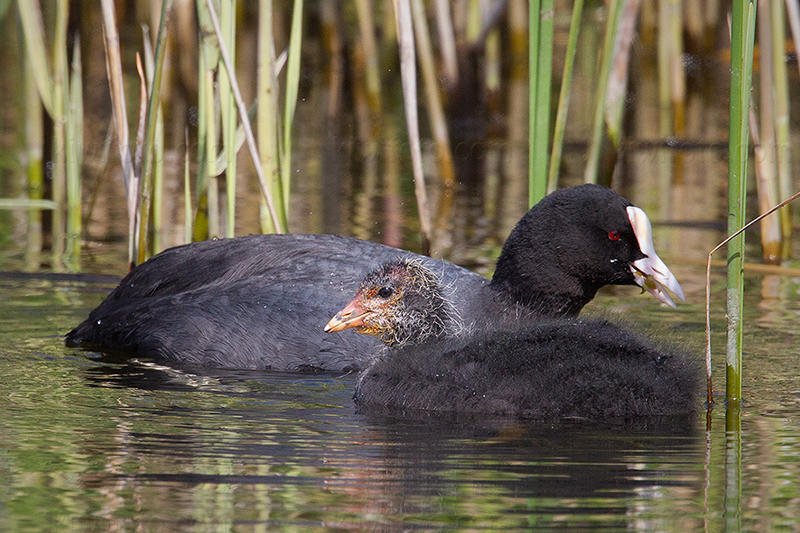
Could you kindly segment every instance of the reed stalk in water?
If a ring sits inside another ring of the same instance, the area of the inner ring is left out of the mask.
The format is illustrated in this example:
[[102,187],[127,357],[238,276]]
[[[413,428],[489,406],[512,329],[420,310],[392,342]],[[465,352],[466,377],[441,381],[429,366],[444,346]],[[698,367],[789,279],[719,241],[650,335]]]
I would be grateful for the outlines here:
[[598,183],[598,176],[600,155],[602,146],[605,122],[605,105],[611,71],[613,64],[613,58],[620,17],[625,0],[611,0],[607,7],[606,24],[598,86],[596,97],[593,123],[587,163],[584,177],[585,183]]
[[[731,41],[731,78],[729,132],[728,207],[728,234],[733,235],[744,225],[745,215],[747,161],[748,155],[748,128],[756,12],[755,0],[734,0],[732,14]],[[742,322],[744,238],[743,232],[728,243],[727,310],[727,332],[726,397],[729,405],[734,406],[741,400],[742,386]]]
[[428,209],[427,193],[425,188],[423,171],[417,107],[416,82],[416,63],[414,47],[413,26],[411,10],[408,0],[393,0],[399,49],[404,106],[409,138],[410,151],[420,225],[423,253],[429,253],[431,238],[430,216]]
[[[166,51],[166,40],[168,19],[172,1],[166,0],[162,4],[162,9],[153,62],[152,73],[148,78],[146,93],[147,98],[145,113],[145,134],[142,146],[136,150],[142,154],[140,182],[141,186],[141,195],[139,221],[138,250],[137,258],[139,263],[144,262],[150,252],[158,250],[148,249],[147,237],[150,229],[150,218],[154,179],[153,175],[154,161],[164,159],[159,156],[159,152],[163,154],[163,145],[158,148],[158,126],[161,107],[160,100],[164,58]],[[156,206],[160,206],[160,195]]]
[[[29,201],[41,201],[44,197],[43,147],[44,134],[43,119],[43,107],[35,85],[33,69],[30,65],[30,60],[26,55],[22,60],[24,77],[23,82],[24,114],[26,118],[24,131],[27,184],[27,194]],[[28,213],[27,242],[25,254],[25,270],[37,270],[41,262],[41,254],[43,242],[42,221],[42,213],[40,209],[27,208]]]
[[[785,37],[786,26],[784,14],[784,3],[779,1],[769,2],[772,27],[772,58],[774,89],[774,111],[775,127],[776,161],[778,181],[778,197],[784,198],[789,196],[792,191],[791,152],[789,113],[789,94],[787,68],[785,57]],[[791,255],[792,227],[792,213],[791,206],[787,206],[780,210],[781,235],[781,259],[789,259]],[[797,1],[791,2],[797,5]]]
[[[236,137],[237,133],[237,113],[235,100],[231,86],[230,79],[223,64],[219,65],[219,86],[220,108],[222,119],[223,153],[225,161],[226,213],[225,235],[230,238],[235,236],[237,149]],[[236,38],[236,1],[223,1],[220,5],[220,27],[222,31],[223,41],[229,52],[231,61],[235,66]]]
[[135,233],[138,196],[138,179],[133,170],[133,160],[130,148],[127,113],[123,82],[119,41],[119,36],[116,24],[113,0],[101,0],[104,25],[106,60],[110,94],[112,103],[113,117],[117,134],[117,141],[126,193],[128,214],[128,261],[131,268],[135,263]]
[[568,41],[566,49],[566,57],[563,71],[553,136],[552,154],[550,159],[547,183],[547,193],[555,191],[558,187],[558,176],[561,163],[564,136],[569,105],[572,76],[577,46],[578,37],[583,9],[584,0],[576,0],[573,5]]
[[81,49],[79,40],[76,36],[73,51],[73,60],[68,85],[69,91],[65,117],[66,149],[66,188],[67,210],[66,232],[67,236],[66,249],[66,257],[71,269],[78,270],[80,266],[80,248],[82,228],[82,210],[81,187],[83,152],[83,105]]
[[533,205],[546,195],[547,188],[547,168],[549,148],[550,96],[551,89],[554,4],[553,0],[532,0],[529,4],[529,83],[530,99],[529,122],[529,204]]
[[[423,79],[428,114],[435,143],[439,170],[439,178],[442,186],[436,219],[436,225],[437,231],[443,229],[451,217],[452,205],[456,181],[454,164],[451,149],[449,133],[438,83],[432,43],[430,39],[424,6],[421,0],[411,0],[411,11],[421,74]],[[441,239],[437,239],[437,245],[441,245]]]
[[[278,89],[273,30],[273,11],[272,0],[260,0],[259,5],[257,99],[258,150],[260,155],[260,164],[263,168],[266,182],[265,196],[262,200],[262,231],[274,232],[287,225],[287,214],[283,208],[283,196],[280,165],[278,106]],[[275,216],[268,216],[267,194],[275,200]]]
[[283,210],[288,220],[283,227],[288,227],[289,201],[290,197],[292,170],[291,161],[292,157],[292,135],[293,123],[296,107],[299,87],[302,33],[303,11],[303,0],[294,0],[293,7],[286,72],[285,99],[283,126],[283,141],[281,155],[281,187],[283,194],[278,200],[283,202]]

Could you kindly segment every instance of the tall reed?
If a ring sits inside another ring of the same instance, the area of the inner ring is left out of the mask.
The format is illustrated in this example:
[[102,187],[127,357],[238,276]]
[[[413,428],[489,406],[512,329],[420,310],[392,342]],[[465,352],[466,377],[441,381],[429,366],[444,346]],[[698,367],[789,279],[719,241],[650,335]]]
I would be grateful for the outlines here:
[[605,122],[605,106],[614,52],[620,17],[625,0],[610,0],[607,9],[606,25],[598,84],[596,95],[593,124],[587,163],[584,178],[587,183],[598,183],[599,166]]
[[[52,57],[51,62],[45,51],[44,26],[39,2],[19,0],[17,4],[24,37],[26,54],[41,101],[51,118],[53,126],[51,178],[52,208],[51,247],[53,268],[60,271],[65,261],[70,268],[76,269],[79,263],[80,213],[80,186],[80,167],[82,144],[79,140],[82,136],[81,123],[82,108],[73,99],[80,94],[74,84],[70,84],[70,68],[67,57],[67,32],[69,9],[69,0],[58,0],[55,4],[55,15]],[[67,237],[70,241],[68,258],[64,255]],[[77,210],[77,214],[69,211],[71,207]],[[74,67],[79,70],[80,64],[75,62]],[[80,84],[80,76],[76,82]],[[74,142],[68,142],[68,137]],[[34,208],[32,203],[28,208]]]
[[[30,59],[26,55],[22,60],[24,77],[23,84],[24,111],[26,119],[24,131],[27,181],[28,187],[28,200],[37,201],[44,199],[43,143],[44,143],[43,107],[37,91]],[[34,270],[38,268],[41,262],[41,254],[43,242],[42,213],[40,209],[28,208],[28,220],[27,243],[25,255],[25,270]]]
[[533,205],[546,195],[547,188],[547,168],[549,149],[550,103],[552,61],[554,5],[553,0],[532,0],[529,4],[529,85],[530,97],[529,124],[529,204]]
[[67,236],[66,257],[71,269],[78,270],[80,266],[80,247],[82,228],[82,209],[81,186],[83,151],[83,101],[82,78],[81,49],[79,40],[76,36],[74,43],[72,64],[68,83],[69,89],[65,116],[66,154],[66,167],[67,187],[66,192],[67,210],[66,232]]
[[283,141],[281,155],[281,187],[283,194],[278,200],[283,202],[283,210],[286,215],[286,221],[283,226],[288,228],[288,218],[292,171],[291,159],[292,153],[292,130],[298,95],[299,85],[302,36],[303,10],[303,0],[294,0],[293,5],[286,73],[284,114],[283,121]]
[[139,222],[138,251],[138,263],[144,262],[148,254],[147,237],[149,230],[153,184],[153,168],[157,153],[158,140],[157,129],[161,107],[160,100],[164,58],[166,51],[167,26],[171,8],[172,0],[163,0],[154,56],[154,68],[151,81],[147,84],[147,99],[145,115],[145,135],[143,144],[137,152],[141,151],[143,159],[141,169],[141,194]]
[[431,237],[431,227],[427,195],[424,180],[417,108],[416,55],[414,49],[413,25],[411,8],[408,0],[393,0],[399,50],[405,115],[409,138],[410,151],[420,225],[423,252],[427,253],[430,249]]
[[569,108],[570,92],[572,85],[572,75],[576,52],[578,36],[583,12],[584,0],[575,0],[571,17],[570,27],[566,52],[566,57],[562,77],[553,137],[553,142],[547,181],[547,193],[553,192],[558,187],[558,177],[562,154],[564,133],[566,128],[566,120]]
[[[778,180],[778,197],[785,198],[793,192],[791,166],[789,108],[789,90],[787,68],[785,57],[785,38],[786,26],[784,14],[784,3],[779,1],[769,2],[773,37],[772,42],[772,59],[774,86],[774,110],[775,126],[776,160]],[[781,240],[781,259],[789,259],[791,255],[792,229],[792,211],[790,205],[780,210]],[[796,0],[788,2],[797,5]]]
[[[220,65],[219,84],[220,108],[222,119],[223,150],[225,158],[226,209],[226,224],[225,233],[227,237],[235,237],[237,165],[237,148],[236,144],[237,124],[237,113],[235,100],[231,86],[231,82],[224,65]],[[220,3],[220,27],[222,31],[223,41],[229,52],[231,62],[235,65],[236,39],[236,1]]]
[[112,114],[117,134],[117,143],[122,169],[122,174],[126,193],[128,217],[128,261],[130,268],[135,264],[136,254],[135,242],[136,234],[136,217],[138,209],[138,193],[139,189],[138,178],[134,172],[132,154],[130,148],[127,112],[127,105],[124,92],[120,49],[113,0],[101,0],[101,4],[105,39],[106,63],[112,107]]
[[[728,200],[728,233],[733,234],[744,225],[745,213],[749,109],[751,88],[756,11],[755,0],[733,0],[731,35],[731,73],[729,139]],[[727,335],[726,396],[729,406],[738,405],[742,392],[742,322],[744,233],[728,242],[727,311]]]
[[280,165],[279,134],[280,128],[278,118],[279,114],[277,72],[275,56],[273,28],[273,9],[272,0],[260,0],[259,5],[258,38],[257,116],[258,146],[260,157],[260,165],[263,167],[270,197],[277,199],[276,205],[276,221],[267,216],[266,195],[262,200],[262,231],[274,232],[288,225],[287,213],[284,209]]

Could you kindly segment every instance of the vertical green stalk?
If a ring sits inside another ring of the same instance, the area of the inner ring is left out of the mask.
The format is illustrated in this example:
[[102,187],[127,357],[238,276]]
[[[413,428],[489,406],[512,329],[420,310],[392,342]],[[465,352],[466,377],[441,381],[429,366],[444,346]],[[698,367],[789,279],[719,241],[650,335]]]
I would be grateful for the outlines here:
[[219,234],[219,217],[218,184],[216,169],[216,164],[218,141],[218,127],[215,100],[214,70],[207,68],[204,73],[204,79],[200,82],[206,84],[205,95],[205,101],[200,104],[206,107],[204,128],[206,132],[205,168],[207,172],[207,192],[208,234],[209,238],[217,238]]
[[59,0],[56,6],[56,22],[55,35],[53,43],[53,82],[52,86],[53,120],[53,133],[54,137],[53,150],[52,198],[55,203],[52,218],[52,250],[53,266],[58,270],[63,263],[65,247],[66,173],[66,136],[65,117],[67,102],[68,64],[66,54],[66,40],[68,17],[68,0]]
[[558,178],[561,161],[566,121],[568,111],[573,70],[584,0],[575,0],[571,20],[564,68],[562,76],[557,113],[554,127],[552,153],[550,161],[547,183],[547,193],[553,192],[558,186]]
[[[43,147],[44,132],[43,125],[43,107],[37,91],[32,64],[27,53],[23,59],[23,68],[24,114],[27,118],[25,122],[25,138],[28,190],[28,198],[35,201],[44,198]],[[42,214],[40,209],[28,209],[28,224],[27,245],[25,253],[25,266],[27,270],[34,270],[40,267],[43,240],[42,229]]]
[[592,134],[589,149],[587,165],[585,171],[585,182],[590,183],[596,183],[598,178],[598,170],[601,147],[603,139],[603,127],[605,123],[604,109],[611,71],[614,48],[619,22],[620,14],[624,0],[611,0],[608,10],[600,72],[596,98]]
[[[784,37],[786,29],[784,13],[784,3],[779,1],[770,2],[770,14],[772,21],[772,46],[774,90],[774,107],[778,184],[778,195],[780,199],[788,198],[792,193],[792,177],[791,168],[788,79],[786,63],[784,59],[785,51]],[[792,218],[790,206],[785,206],[780,212],[782,238],[781,258],[788,259],[791,255]]]
[[192,241],[193,231],[193,217],[190,172],[190,160],[189,137],[188,128],[185,131],[184,177],[184,238],[184,242],[188,244]]
[[[198,81],[198,168],[196,189],[198,197],[197,213],[194,228],[194,240],[203,240],[216,233],[215,216],[217,205],[212,188],[217,187],[215,182],[217,148],[214,97],[214,69],[219,63],[219,48],[215,35],[208,6],[201,0],[197,0],[198,19],[201,33]],[[216,8],[220,0],[212,0],[212,7]]]
[[[275,69],[272,0],[260,0],[259,5],[257,107],[258,150],[264,172],[267,178],[272,198],[274,198],[278,221],[286,228],[286,214],[283,208],[283,193],[281,189],[278,143],[278,89]],[[262,197],[262,231],[276,232],[278,229],[267,214],[265,201]]]
[[[237,169],[236,160],[236,145],[237,113],[236,106],[229,78],[224,65],[220,62],[219,71],[219,89],[223,128],[223,147],[226,159],[225,175],[226,187],[226,236],[232,238],[235,234],[236,174]],[[220,16],[220,24],[225,44],[230,55],[231,62],[235,65],[235,44],[236,0],[225,0],[221,3]]]
[[303,0],[294,0],[287,64],[283,133],[283,145],[281,167],[281,185],[283,196],[277,199],[283,201],[284,227],[288,227],[288,221],[291,175],[291,142],[293,119],[296,107],[299,83],[302,36]]
[[550,93],[551,89],[554,4],[553,0],[532,0],[529,5],[529,79],[531,96],[529,116],[529,204],[533,205],[546,195],[547,188],[547,172],[550,111]]
[[164,123],[163,112],[160,105],[157,111],[154,136],[153,155],[153,181],[152,204],[152,230],[151,253],[155,254],[161,251],[162,214],[163,198],[164,158]]
[[66,139],[67,215],[67,257],[71,268],[75,270],[79,269],[81,228],[82,222],[81,197],[81,176],[83,144],[82,70],[80,42],[76,37],[73,52],[73,59],[69,84],[69,95],[66,116]]
[[[163,158],[158,154],[159,150],[163,151],[163,141],[160,147],[156,148],[159,143],[157,129],[161,112],[160,97],[166,41],[166,32],[172,0],[165,0],[162,4],[162,8],[154,58],[154,70],[148,85],[148,96],[145,121],[145,133],[144,144],[142,148],[143,158],[142,162],[141,189],[139,238],[138,263],[144,262],[148,254],[147,239],[150,222],[151,198],[153,187],[153,164],[156,157]],[[160,198],[157,205],[160,209]],[[161,213],[159,209],[155,217]]]
[[[745,213],[747,161],[748,155],[748,130],[755,24],[755,0],[734,0],[732,12],[731,47],[731,73],[729,139],[728,204],[728,233],[732,234],[744,225]],[[742,327],[741,323],[743,292],[744,233],[728,243],[727,310],[727,339],[726,396],[729,406],[737,406],[741,398],[742,384]]]

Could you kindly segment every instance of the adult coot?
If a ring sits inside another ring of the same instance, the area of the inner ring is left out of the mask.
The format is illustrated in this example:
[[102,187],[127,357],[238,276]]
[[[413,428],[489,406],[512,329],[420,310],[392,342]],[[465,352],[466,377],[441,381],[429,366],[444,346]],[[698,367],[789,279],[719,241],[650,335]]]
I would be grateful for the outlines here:
[[436,284],[435,275],[420,264],[401,260],[384,265],[366,277],[353,300],[325,326],[332,332],[354,327],[359,332],[380,337],[388,347],[381,349],[359,379],[355,396],[358,406],[503,415],[540,419],[575,417],[591,419],[624,418],[691,413],[698,408],[699,373],[697,365],[678,350],[654,347],[647,339],[605,321],[582,321],[575,318],[539,318],[491,309],[483,321],[467,332]]
[[258,235],[190,244],[166,250],[133,269],[85,321],[67,334],[67,344],[129,352],[161,361],[233,368],[289,370],[313,369],[343,371],[363,368],[377,340],[347,332],[336,336],[322,331],[322,325],[349,300],[353,290],[368,271],[396,258],[415,258],[441,278],[443,294],[467,323],[481,318],[487,306],[521,306],[542,316],[575,316],[604,284],[641,285],[662,301],[674,306],[662,285],[683,298],[679,285],[653,248],[650,224],[645,214],[614,191],[592,184],[556,191],[534,206],[519,222],[506,241],[491,281],[455,265],[367,241],[327,235]]

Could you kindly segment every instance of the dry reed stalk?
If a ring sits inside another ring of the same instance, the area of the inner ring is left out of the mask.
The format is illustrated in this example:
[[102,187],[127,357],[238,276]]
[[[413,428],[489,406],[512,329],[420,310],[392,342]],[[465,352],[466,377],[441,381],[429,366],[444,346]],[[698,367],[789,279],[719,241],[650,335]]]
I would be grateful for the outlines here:
[[416,65],[412,16],[409,0],[393,0],[399,50],[405,114],[408,131],[412,165],[421,233],[423,253],[428,253],[430,248],[431,228],[427,194],[424,181],[417,109],[416,80]]
[[106,62],[112,106],[112,114],[117,134],[117,144],[119,152],[127,198],[128,216],[128,260],[131,267],[135,264],[135,229],[139,187],[138,178],[133,171],[133,164],[129,140],[129,131],[122,73],[119,39],[114,12],[113,0],[101,0],[101,4],[104,22],[103,26],[105,38]]
[[[778,197],[788,197],[791,193],[792,187],[789,94],[787,68],[785,58],[785,37],[786,26],[782,2],[773,0],[770,4],[770,16],[772,24],[772,58],[774,86],[774,109],[776,148],[776,163],[778,178]],[[781,258],[786,259],[791,258],[792,228],[792,211],[791,206],[787,206],[779,212],[781,225]]]

